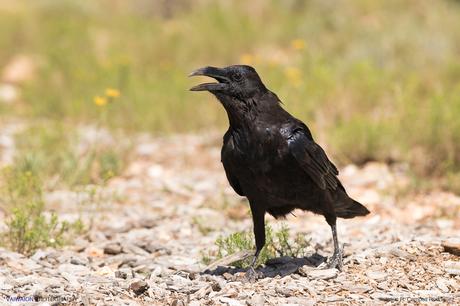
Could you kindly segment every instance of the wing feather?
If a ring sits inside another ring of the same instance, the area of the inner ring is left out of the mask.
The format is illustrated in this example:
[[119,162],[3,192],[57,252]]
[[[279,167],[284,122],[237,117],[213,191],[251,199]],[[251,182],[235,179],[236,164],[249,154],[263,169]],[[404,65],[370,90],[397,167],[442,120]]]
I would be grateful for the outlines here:
[[321,189],[336,189],[339,183],[337,179],[338,171],[335,165],[330,161],[322,148],[313,140],[308,132],[302,129],[296,129],[289,135],[287,140],[290,153],[292,154],[302,168]]

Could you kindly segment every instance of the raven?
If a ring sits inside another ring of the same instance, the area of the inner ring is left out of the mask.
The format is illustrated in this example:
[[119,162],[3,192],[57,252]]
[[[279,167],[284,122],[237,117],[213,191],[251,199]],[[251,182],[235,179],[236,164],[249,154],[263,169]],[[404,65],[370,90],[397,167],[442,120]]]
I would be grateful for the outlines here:
[[255,69],[246,65],[234,65],[223,68],[205,67],[193,71],[189,76],[206,76],[214,78],[217,82],[205,83],[192,87],[190,91],[210,91],[221,103],[228,114],[229,128],[223,138],[223,146],[221,152],[221,159],[228,181],[237,194],[247,197],[252,215],[256,247],[256,251],[251,266],[252,274],[258,256],[265,243],[264,215],[268,213],[276,218],[282,217],[296,209],[306,210],[323,215],[331,228],[334,247],[334,252],[328,263],[328,267],[342,269],[342,254],[337,237],[336,224],[337,217],[348,218],[367,215],[369,211],[366,207],[348,196],[345,189],[339,180],[337,167],[329,160],[324,150],[315,142],[309,129],[303,122],[295,118],[282,108],[280,99],[264,85]]

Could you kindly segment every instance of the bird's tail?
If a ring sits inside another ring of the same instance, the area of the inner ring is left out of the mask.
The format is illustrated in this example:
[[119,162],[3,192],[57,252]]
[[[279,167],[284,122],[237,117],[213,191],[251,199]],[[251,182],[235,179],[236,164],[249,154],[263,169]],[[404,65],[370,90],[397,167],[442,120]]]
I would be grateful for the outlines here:
[[358,216],[364,216],[370,213],[370,212],[365,206],[358,202],[347,196],[345,201],[335,202],[337,203],[334,208],[335,208],[335,212],[337,216],[337,217],[344,218],[352,218]]

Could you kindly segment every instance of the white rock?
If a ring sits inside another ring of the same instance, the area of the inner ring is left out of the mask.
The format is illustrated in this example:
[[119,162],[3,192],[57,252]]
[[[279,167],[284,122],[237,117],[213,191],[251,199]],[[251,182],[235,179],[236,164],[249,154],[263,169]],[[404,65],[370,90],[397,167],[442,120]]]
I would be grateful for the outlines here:
[[376,281],[381,281],[386,279],[387,278],[387,274],[385,272],[381,271],[367,271],[366,274],[368,277]]
[[221,297],[219,298],[220,302],[224,303],[230,306],[243,306],[244,304],[237,300],[225,297]]
[[453,275],[460,275],[460,262],[456,261],[446,261],[444,264],[445,271],[450,274]]
[[312,269],[312,268],[308,266],[303,266],[305,267],[300,268],[299,272],[303,275],[315,279],[320,279],[325,280],[329,279],[334,278],[338,275],[338,270],[334,268],[330,269]]
[[265,299],[262,295],[258,294],[254,294],[251,298],[246,301],[247,305],[252,306],[261,306],[265,305]]
[[447,285],[448,284],[447,280],[442,278],[438,278],[436,281],[436,284],[439,289],[445,293],[449,292],[449,289]]

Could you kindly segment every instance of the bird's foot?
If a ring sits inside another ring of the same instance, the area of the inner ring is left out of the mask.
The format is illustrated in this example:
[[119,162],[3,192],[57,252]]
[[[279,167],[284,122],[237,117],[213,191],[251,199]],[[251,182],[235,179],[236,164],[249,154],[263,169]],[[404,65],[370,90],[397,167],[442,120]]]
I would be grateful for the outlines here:
[[246,273],[245,276],[246,281],[252,283],[256,282],[256,279],[257,281],[259,275],[258,274],[255,270],[254,267],[251,266]]
[[328,269],[336,268],[340,271],[342,271],[343,267],[342,250],[336,250],[333,255],[329,260],[326,266]]

